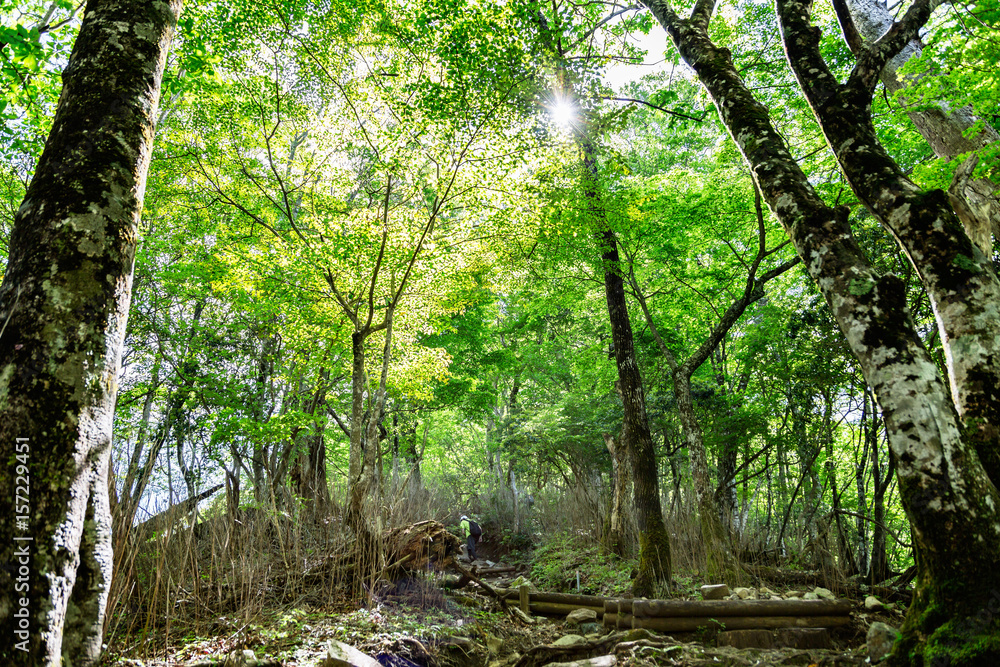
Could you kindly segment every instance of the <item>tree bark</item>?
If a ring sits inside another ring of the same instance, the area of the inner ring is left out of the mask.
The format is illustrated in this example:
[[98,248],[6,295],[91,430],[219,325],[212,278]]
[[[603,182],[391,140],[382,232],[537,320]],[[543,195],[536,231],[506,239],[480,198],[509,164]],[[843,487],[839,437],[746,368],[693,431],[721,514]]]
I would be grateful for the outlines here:
[[[29,482],[27,511],[15,511],[14,475],[5,471],[0,516],[12,535],[27,539],[0,544],[0,562],[14,562],[14,546],[30,548],[29,590],[16,592],[9,570],[0,572],[0,603],[4,641],[0,650],[7,663],[89,665],[98,661],[112,560],[107,480],[112,420],[142,202],[152,146],[161,79],[181,0],[152,3],[129,0],[90,0],[63,79],[64,86],[49,137],[14,223],[7,269],[0,291],[0,456],[12,474],[16,443],[28,443]],[[28,600],[25,636],[15,635],[15,612],[21,610],[21,598]]]
[[987,258],[969,240],[943,192],[923,192],[907,180],[876,139],[870,116],[871,91],[884,62],[907,43],[929,16],[931,6],[918,0],[895,28],[867,51],[845,85],[839,84],[818,52],[819,31],[810,25],[808,3],[778,0],[778,13],[788,60],[853,190],[903,245],[932,301],[947,356],[951,393],[921,342],[907,306],[901,279],[876,274],[853,237],[846,207],[831,208],[822,201],[770,122],[768,112],[745,87],[727,50],[716,47],[706,33],[714,3],[699,0],[689,20],[681,20],[663,0],[645,0],[708,90],[772,211],[777,215],[831,308],[881,406],[895,459],[901,499],[911,521],[918,569],[917,588],[893,656],[896,664],[924,664],[946,656],[953,664],[990,664],[1000,659],[1000,616],[993,614],[1000,577],[996,554],[1000,536],[1000,496],[991,479],[1000,479],[995,447],[1000,401],[996,394],[1000,356],[1000,286]]
[[631,467],[628,450],[615,440],[611,434],[604,432],[603,437],[612,459],[612,499],[608,523],[606,546],[610,551],[626,558],[631,557],[634,551],[634,527],[628,508],[628,498],[631,493]]

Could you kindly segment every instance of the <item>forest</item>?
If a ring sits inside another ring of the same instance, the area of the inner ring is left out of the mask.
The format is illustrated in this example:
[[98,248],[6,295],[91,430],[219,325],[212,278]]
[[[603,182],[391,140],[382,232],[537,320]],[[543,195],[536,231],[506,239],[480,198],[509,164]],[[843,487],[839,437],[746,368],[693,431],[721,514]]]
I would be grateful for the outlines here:
[[0,662],[5,665],[390,666],[832,665],[995,666],[1000,663],[1000,258],[1000,6],[996,0],[676,0],[362,0],[231,0],[0,0],[0,525]]

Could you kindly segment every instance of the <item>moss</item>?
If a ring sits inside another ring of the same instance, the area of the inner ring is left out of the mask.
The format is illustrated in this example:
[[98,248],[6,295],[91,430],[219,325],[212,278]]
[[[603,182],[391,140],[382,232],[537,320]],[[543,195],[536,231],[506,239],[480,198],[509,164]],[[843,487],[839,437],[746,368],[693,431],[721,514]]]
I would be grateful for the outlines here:
[[952,260],[953,264],[960,268],[973,273],[981,273],[981,269],[972,258],[961,254],[956,254]]
[[853,295],[858,296],[862,296],[871,292],[874,287],[874,282],[867,280],[855,278],[849,282],[849,292]]
[[669,587],[671,571],[671,564],[669,539],[665,531],[649,531],[640,533],[640,550],[638,574],[632,584],[632,594],[636,597],[655,597],[659,589],[664,586]]

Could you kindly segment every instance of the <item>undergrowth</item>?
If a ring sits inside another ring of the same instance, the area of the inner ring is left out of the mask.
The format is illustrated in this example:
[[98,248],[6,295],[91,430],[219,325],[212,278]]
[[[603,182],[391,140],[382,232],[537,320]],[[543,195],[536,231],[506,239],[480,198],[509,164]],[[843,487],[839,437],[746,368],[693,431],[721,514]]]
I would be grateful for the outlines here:
[[570,534],[562,534],[555,536],[535,549],[531,577],[532,582],[541,590],[557,592],[577,592],[577,573],[579,573],[579,593],[607,596],[623,595],[631,586],[631,574],[636,566],[635,560],[626,560],[607,552],[600,546],[581,536]]

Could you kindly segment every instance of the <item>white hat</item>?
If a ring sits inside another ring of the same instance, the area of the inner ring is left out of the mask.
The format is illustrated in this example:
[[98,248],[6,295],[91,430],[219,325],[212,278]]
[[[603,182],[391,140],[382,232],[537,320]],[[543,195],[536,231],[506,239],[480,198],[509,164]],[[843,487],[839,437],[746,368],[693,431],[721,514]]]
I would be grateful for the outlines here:
[[466,515],[462,515],[460,519],[461,520],[469,520],[467,516]]

